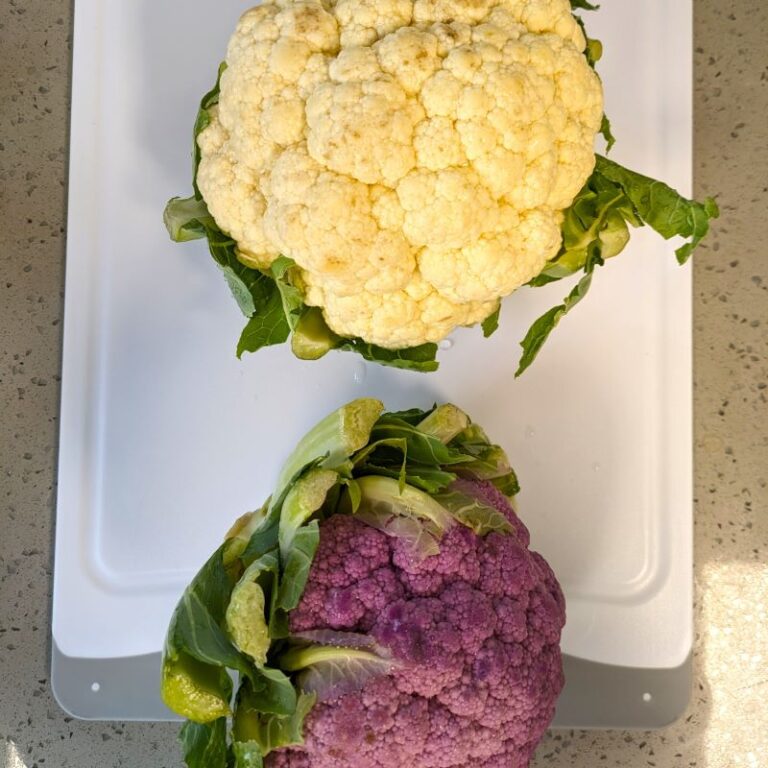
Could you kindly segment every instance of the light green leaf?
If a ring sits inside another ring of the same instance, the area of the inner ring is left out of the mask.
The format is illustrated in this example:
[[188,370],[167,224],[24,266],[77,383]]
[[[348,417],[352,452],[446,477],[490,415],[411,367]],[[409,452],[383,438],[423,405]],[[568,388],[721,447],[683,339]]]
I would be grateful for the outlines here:
[[360,398],[346,404],[327,416],[312,428],[301,440],[280,471],[273,496],[272,508],[278,508],[282,505],[287,489],[313,463],[328,469],[333,469],[345,462],[356,452],[368,444],[371,436],[371,431],[383,410],[383,404],[378,400],[370,398]]
[[483,502],[459,490],[452,489],[436,494],[435,500],[448,510],[457,522],[471,529],[479,536],[484,536],[490,533],[495,532],[506,534],[512,533],[514,529],[507,517],[494,507]]
[[439,540],[454,523],[452,516],[429,494],[409,485],[402,488],[396,479],[379,475],[368,475],[356,478],[362,495],[355,517],[388,535],[406,542],[413,556],[418,560],[439,553]]
[[185,242],[206,237],[207,227],[216,225],[204,201],[193,196],[188,198],[173,197],[167,204],[163,216],[165,225],[171,238],[175,242]]
[[273,551],[263,555],[249,565],[232,591],[231,597],[225,613],[225,620],[228,633],[237,647],[251,658],[258,668],[266,663],[270,642],[266,606],[279,573],[279,563],[277,553]]
[[291,279],[291,272],[295,267],[295,263],[292,259],[281,256],[270,265],[270,271],[276,282],[281,298],[286,319],[291,330],[295,330],[300,317],[304,309],[304,298],[299,289],[295,287]]
[[262,751],[260,745],[254,741],[243,742],[237,741],[232,742],[232,753],[234,760],[234,768],[263,768],[264,763]]
[[197,723],[208,723],[230,714],[230,704],[232,693],[231,679],[223,667],[206,664],[181,651],[177,651],[173,656],[165,655],[163,659],[161,678],[161,695],[165,704],[176,713]]
[[237,272],[228,266],[224,266],[218,265],[240,309],[245,316],[250,318],[256,311],[256,306],[252,295],[247,284]]
[[359,485],[355,479],[344,479],[343,484],[347,490],[350,503],[351,514],[355,514],[359,508],[362,494]]
[[331,488],[339,482],[338,472],[328,469],[315,468],[307,472],[296,481],[289,489],[282,504],[279,526],[279,536],[280,554],[284,561],[289,557],[296,533],[316,512],[320,510]]
[[513,496],[520,492],[519,485],[506,453],[500,446],[491,443],[488,437],[479,425],[472,424],[453,440],[453,445],[466,454],[473,456],[473,460],[451,467],[462,476],[469,476],[476,479],[493,481],[496,486],[504,489],[505,495]]
[[278,663],[289,672],[298,672],[297,683],[303,692],[316,695],[319,702],[329,700],[360,689],[372,678],[389,674],[398,666],[391,658],[382,655],[374,650],[364,650],[360,648],[318,645],[294,647],[282,655]]
[[321,310],[316,307],[304,307],[296,322],[291,340],[292,353],[298,358],[304,360],[315,360],[322,357],[331,350],[337,348],[342,341],[341,337],[331,331],[324,319]]
[[445,444],[449,443],[469,425],[469,416],[453,404],[446,403],[438,406],[415,427],[421,432],[436,438]]

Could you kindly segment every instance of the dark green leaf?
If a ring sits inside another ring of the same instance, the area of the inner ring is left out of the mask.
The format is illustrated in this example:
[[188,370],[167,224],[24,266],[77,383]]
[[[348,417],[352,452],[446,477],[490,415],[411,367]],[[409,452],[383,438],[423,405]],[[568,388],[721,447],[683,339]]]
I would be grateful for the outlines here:
[[267,308],[277,301],[282,311],[279,293],[273,279],[262,273],[243,264],[238,260],[235,241],[215,226],[206,226],[206,233],[210,253],[221,270],[242,312],[248,317],[254,314],[264,314]]
[[385,415],[379,419],[371,434],[371,441],[399,439],[406,439],[408,459],[413,461],[431,466],[441,466],[455,464],[471,459],[455,448],[446,445],[436,437],[425,434],[406,422],[395,417]]
[[428,466],[416,464],[413,464],[408,467],[406,474],[406,483],[433,494],[445,488],[457,478],[455,473]]
[[246,567],[254,561],[273,549],[277,546],[279,525],[279,509],[272,509],[268,513],[259,527],[252,533],[246,546],[240,557]]
[[606,142],[606,152],[610,152],[616,141],[616,140],[612,132],[610,120],[604,113],[601,124],[600,132]]
[[226,718],[222,717],[211,723],[203,724],[194,723],[190,721],[185,722],[180,731],[179,736],[182,746],[184,757],[184,761],[189,768],[226,768],[227,755],[226,732]]
[[549,310],[536,320],[532,325],[521,343],[523,350],[515,376],[519,376],[529,367],[536,357],[544,343],[565,314],[569,311],[582,299],[589,289],[591,282],[592,273],[590,272],[581,279],[566,298],[563,303]]
[[541,275],[530,282],[534,287],[569,275],[583,268],[584,276],[563,303],[553,308],[536,320],[521,343],[523,355],[516,375],[520,375],[531,363],[554,328],[566,313],[572,309],[589,289],[593,268],[622,251],[629,239],[628,225],[637,227],[647,224],[666,239],[676,236],[691,238],[675,252],[680,263],[686,262],[693,250],[707,233],[710,220],[720,215],[715,201],[709,198],[702,203],[687,199],[665,184],[629,170],[598,154],[594,172],[571,206],[564,212],[562,248],[556,257],[548,263]]
[[250,678],[253,682],[254,690],[254,706],[261,712],[286,716],[294,714],[297,704],[297,693],[289,677],[281,670],[268,667],[259,668]]
[[270,637],[274,640],[279,640],[288,637],[289,633],[289,619],[288,615],[284,610],[280,609],[275,605],[272,610],[270,617],[269,627]]
[[414,347],[395,350],[390,350],[370,344],[359,339],[343,339],[339,349],[353,351],[361,355],[364,359],[387,366],[420,372],[431,372],[437,370],[439,365],[436,361],[437,345],[429,343]]
[[500,304],[495,311],[484,320],[483,320],[481,325],[484,337],[487,338],[491,336],[498,329],[500,312]]
[[[232,689],[228,676],[222,671],[226,668],[236,670],[243,675],[252,675],[253,667],[243,654],[238,651],[222,628],[233,585],[223,561],[224,553],[227,547],[226,542],[215,551],[184,592],[172,616],[167,636],[163,662],[162,692],[164,700],[177,712],[201,721],[227,710]],[[197,666],[192,660],[203,663]]]
[[301,307],[295,305],[299,298],[289,292],[288,305],[297,318],[293,325],[294,333],[291,342],[293,352],[298,358],[312,360],[320,358],[332,349],[355,352],[369,361],[396,368],[424,372],[437,371],[438,365],[435,359],[437,351],[437,344],[426,344],[415,347],[396,350],[385,349],[356,338],[345,338],[337,335],[327,325],[319,308],[303,306],[303,297]]
[[397,473],[393,476],[398,478],[402,487],[406,482],[408,455],[408,443],[406,438],[402,437],[373,440],[363,449],[351,457],[352,464],[358,471],[365,472],[365,468],[378,462],[383,462]]
[[283,716],[264,713],[260,708],[260,701],[246,681],[239,689],[233,722],[233,736],[234,744],[253,744],[258,746],[259,753],[264,757],[276,749],[303,744],[303,726],[305,718],[315,703],[315,696],[302,693],[298,696],[293,712],[289,715]]
[[570,0],[572,9],[575,10],[580,9],[593,11],[599,9],[600,5],[595,5],[591,3],[586,0]]
[[404,436],[384,439],[372,439],[370,443],[364,448],[354,454],[350,459],[355,467],[362,465],[371,458],[374,453],[385,448],[392,448],[398,455],[395,460],[399,466],[407,459],[408,441]]
[[[458,477],[455,473],[446,471],[433,466],[411,463],[406,466],[405,483],[431,494],[438,492],[452,483]],[[367,474],[379,474],[386,477],[402,480],[402,474],[400,469],[395,467],[366,462],[362,470]]]
[[516,495],[519,491],[519,485],[506,453],[500,446],[492,443],[483,429],[477,424],[472,423],[452,441],[452,445],[464,453],[473,456],[472,461],[452,466],[452,470],[461,475],[483,480],[490,480],[508,496]]
[[707,198],[703,203],[686,199],[666,184],[629,170],[606,158],[598,155],[596,159],[596,172],[618,185],[632,202],[640,219],[667,240],[675,235],[690,238],[690,242],[684,245],[676,251],[679,263],[685,263],[694,249],[708,232],[710,219],[719,217],[719,212],[716,202],[711,198]]
[[305,588],[311,566],[320,538],[318,522],[314,520],[296,531],[290,549],[283,565],[277,604],[279,608],[288,611],[292,610],[298,605]]
[[425,410],[416,408],[414,408],[402,411],[388,412],[382,415],[384,417],[404,421],[413,426],[417,426],[423,419],[434,411],[436,406]]
[[221,545],[201,569],[184,592],[172,617],[166,641],[167,653],[173,657],[177,651],[182,651],[204,663],[242,670],[247,664],[226,636],[221,627],[233,586],[223,564],[223,554],[226,545]]
[[290,334],[290,328],[285,314],[281,295],[273,283],[271,295],[263,306],[257,307],[256,312],[248,322],[242,333],[237,346],[237,353],[238,359],[245,352],[254,352],[266,346],[280,344],[286,341]]
[[208,606],[198,592],[186,591],[180,603],[181,609],[175,626],[174,643],[195,658],[208,664],[217,665],[239,670],[247,673],[249,669],[248,665],[218,624],[214,620]]

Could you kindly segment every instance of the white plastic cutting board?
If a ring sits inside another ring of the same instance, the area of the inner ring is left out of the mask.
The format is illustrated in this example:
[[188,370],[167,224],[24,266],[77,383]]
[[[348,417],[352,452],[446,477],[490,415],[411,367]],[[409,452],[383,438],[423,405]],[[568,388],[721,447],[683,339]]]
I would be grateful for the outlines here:
[[[565,296],[568,284],[521,290],[504,303],[500,331],[484,342],[478,329],[457,331],[436,375],[411,374],[369,365],[344,352],[309,364],[294,359],[287,348],[272,348],[238,361],[233,352],[243,319],[203,244],[173,245],[166,236],[161,213],[168,197],[189,192],[190,131],[199,98],[211,85],[229,33],[247,4],[236,0],[76,0],[66,301],[53,624],[54,643],[67,656],[88,659],[130,657],[160,650],[168,617],[183,587],[235,518],[268,496],[281,460],[304,432],[323,414],[355,396],[379,396],[392,409],[450,400],[465,408],[509,452],[523,485],[519,506],[538,548],[558,572],[569,602],[563,650],[580,659],[636,668],[673,668],[683,663],[692,645],[691,343],[690,268],[677,268],[672,247],[645,231],[636,232],[626,253],[596,273],[591,295],[557,328],[535,365],[517,382],[513,377],[521,338],[531,320]],[[586,17],[592,35],[603,39],[605,55],[600,64],[620,162],[691,192],[691,1],[613,0]]]

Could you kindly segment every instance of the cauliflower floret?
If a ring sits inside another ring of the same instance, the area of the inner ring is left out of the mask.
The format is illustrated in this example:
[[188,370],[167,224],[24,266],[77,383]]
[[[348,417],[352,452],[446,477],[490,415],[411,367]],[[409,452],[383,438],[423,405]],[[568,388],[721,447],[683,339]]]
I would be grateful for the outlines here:
[[529,534],[504,497],[490,482],[459,480],[459,489],[502,511],[514,525],[515,534],[479,537],[466,527],[456,525],[443,537],[439,554],[416,562],[402,539],[393,539],[350,516],[334,516],[321,523],[320,542],[302,600],[289,618],[292,632],[329,629],[371,634],[399,663],[389,676],[373,677],[361,689],[319,702],[308,715],[304,727],[305,747],[276,750],[265,759],[266,768],[371,768],[400,765],[412,768],[462,768],[468,764],[489,768],[524,768],[550,720],[563,680],[559,640],[566,615],[563,596],[553,573],[541,556],[528,550]]
[[586,42],[566,0],[270,0],[243,15],[229,46],[218,106],[198,140],[201,156],[197,183],[217,224],[234,238],[244,262],[265,268],[281,253],[295,260],[308,304],[320,307],[333,331],[392,349],[441,340],[457,326],[478,323],[497,308],[499,300],[536,275],[559,248],[562,214],[590,175],[594,164],[593,142],[601,122],[603,103],[601,84],[583,54]]

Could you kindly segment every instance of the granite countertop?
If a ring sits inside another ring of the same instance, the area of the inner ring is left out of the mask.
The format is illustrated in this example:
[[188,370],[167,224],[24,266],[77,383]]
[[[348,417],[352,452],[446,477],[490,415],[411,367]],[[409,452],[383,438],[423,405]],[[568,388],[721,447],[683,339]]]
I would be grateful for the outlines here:
[[[768,5],[762,0],[695,0],[695,184],[698,195],[717,191],[723,216],[694,260],[695,356],[696,603],[695,686],[688,711],[677,724],[661,732],[555,732],[544,738],[534,766],[711,767],[768,767],[768,513],[768,265],[765,229],[768,210],[768,46]],[[105,766],[178,767],[175,724],[84,723],[65,716],[51,696],[48,680],[52,537],[60,367],[69,78],[72,4],[63,0],[7,0],[0,7],[0,613],[0,768],[93,768]]]

